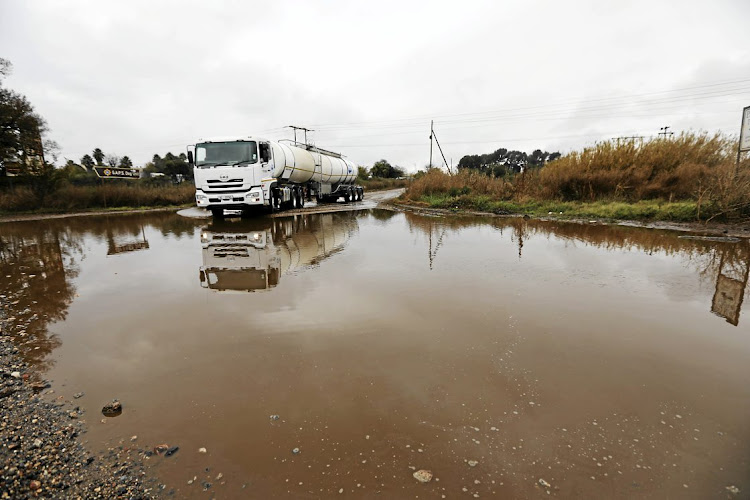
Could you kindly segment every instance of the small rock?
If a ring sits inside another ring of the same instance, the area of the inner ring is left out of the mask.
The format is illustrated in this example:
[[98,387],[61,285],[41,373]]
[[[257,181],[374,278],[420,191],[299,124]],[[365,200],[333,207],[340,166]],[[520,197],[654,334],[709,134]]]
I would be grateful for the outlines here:
[[73,411],[68,414],[70,419],[77,419],[79,414]]
[[130,440],[131,442],[135,442],[138,438],[138,436],[136,435],[132,435],[134,436],[131,436]]
[[84,396],[84,394],[83,392],[79,392],[73,395],[75,396],[72,396],[76,399],[78,399]]
[[475,460],[470,460],[469,459],[468,464],[470,467],[475,467],[479,462]]
[[222,479],[223,477],[223,473],[219,473],[216,477],[215,480],[218,481]]
[[11,372],[11,377],[18,379],[21,378],[21,373],[18,371],[13,371],[15,372]]
[[344,488],[340,488],[339,490],[339,494],[342,494],[344,492]]
[[156,446],[155,445],[154,450],[153,450],[155,454],[160,454],[166,452],[169,448],[168,444],[161,444]]
[[426,483],[431,481],[433,475],[430,471],[422,469],[417,471],[413,473],[413,477],[417,480],[422,483]]
[[198,452],[203,454],[207,453],[207,449],[203,447],[202,447],[198,449]]
[[274,415],[270,415],[270,420],[275,421],[280,419],[280,416],[275,414]]
[[538,481],[539,485],[540,485],[545,488],[549,488],[551,487],[550,483],[549,483],[543,479],[540,478]]
[[35,439],[32,445],[34,449],[35,448],[40,448],[42,445],[42,440],[40,439]]
[[174,446],[169,448],[168,448],[165,453],[165,456],[169,457],[176,453],[179,449],[179,447],[178,446]]
[[298,448],[294,448],[292,451],[293,454],[298,454],[300,453],[300,449]]
[[740,491],[741,490],[737,487],[733,485],[731,485],[726,487],[726,490],[735,495],[739,493]]
[[120,415],[122,412],[122,407],[121,403],[117,400],[113,400],[112,402],[105,405],[102,409],[102,413],[107,417],[114,417]]
[[35,491],[41,488],[41,482],[36,480],[32,480],[30,483],[30,489],[33,491]]

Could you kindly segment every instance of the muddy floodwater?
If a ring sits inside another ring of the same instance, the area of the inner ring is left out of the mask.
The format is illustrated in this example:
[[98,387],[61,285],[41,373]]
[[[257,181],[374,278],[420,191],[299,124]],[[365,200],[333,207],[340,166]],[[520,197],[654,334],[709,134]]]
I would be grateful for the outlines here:
[[[361,211],[213,222],[167,214],[78,218],[0,224],[0,292],[21,332],[15,340],[41,377],[53,382],[44,397],[79,406],[89,431],[82,437],[93,451],[118,446],[151,450],[163,444],[180,449],[173,455],[153,454],[148,471],[176,498],[493,498],[747,498],[750,493],[750,314],[742,309],[750,263],[749,242],[686,238],[684,233],[611,226],[502,219],[431,217],[373,209]],[[123,404],[120,416],[104,417],[102,407],[116,398]],[[431,471],[432,480],[423,484],[412,475],[419,470]]]

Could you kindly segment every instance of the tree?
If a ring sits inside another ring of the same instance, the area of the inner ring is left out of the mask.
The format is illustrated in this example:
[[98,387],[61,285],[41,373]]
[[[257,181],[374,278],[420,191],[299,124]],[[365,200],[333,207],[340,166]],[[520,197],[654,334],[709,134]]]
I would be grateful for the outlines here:
[[105,158],[106,164],[111,167],[114,168],[118,166],[121,160],[119,156],[115,155],[106,155]]
[[156,154],[153,157],[152,162],[146,165],[145,171],[149,173],[158,172],[170,176],[174,181],[180,178],[188,180],[192,180],[193,176],[193,172],[187,161],[186,153],[182,153],[178,156],[174,155],[169,151],[163,158]]
[[[0,166],[5,173],[11,165],[19,174],[30,173],[42,167],[44,160],[44,145],[43,136],[47,130],[46,121],[34,112],[33,107],[26,97],[2,86],[2,79],[10,73],[12,68],[11,63],[5,59],[0,58]],[[47,142],[53,154],[54,142]]]
[[370,172],[373,177],[388,178],[396,178],[405,176],[404,170],[398,167],[394,167],[386,160],[383,159],[376,162],[375,163],[370,170]]
[[132,168],[133,164],[129,157],[127,156],[123,156],[120,160],[119,166],[123,168]]
[[95,148],[92,155],[95,161],[97,166],[103,166],[103,161],[105,156],[101,149],[99,148]]
[[88,170],[92,170],[95,165],[95,163],[93,159],[90,155],[86,154],[81,158],[80,163],[80,164]]
[[369,169],[366,167],[362,166],[358,166],[358,173],[357,177],[361,179],[366,179],[370,176]]

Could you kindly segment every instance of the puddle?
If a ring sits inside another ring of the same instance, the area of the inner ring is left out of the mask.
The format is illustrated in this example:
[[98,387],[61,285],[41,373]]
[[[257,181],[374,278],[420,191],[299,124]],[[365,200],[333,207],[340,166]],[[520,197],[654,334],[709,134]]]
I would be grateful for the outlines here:
[[[80,406],[90,431],[83,437],[93,449],[135,446],[167,450],[149,460],[151,472],[180,498],[303,497],[455,497],[666,498],[711,498],[750,492],[750,385],[750,322],[742,310],[747,287],[750,247],[746,241],[680,238],[677,233],[628,227],[501,219],[424,217],[409,213],[372,210],[213,222],[167,214],[51,220],[0,224],[0,294],[17,329],[15,342],[42,377],[52,379],[54,393]],[[102,406],[116,399],[123,405],[117,418],[102,418]],[[413,474],[430,470],[433,479],[423,484]]]

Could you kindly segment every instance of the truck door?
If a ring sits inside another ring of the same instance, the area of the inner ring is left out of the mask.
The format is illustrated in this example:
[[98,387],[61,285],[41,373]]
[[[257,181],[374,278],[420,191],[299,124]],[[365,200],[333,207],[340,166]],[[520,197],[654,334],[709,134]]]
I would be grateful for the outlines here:
[[274,168],[273,161],[273,156],[272,149],[268,142],[259,142],[259,153],[262,172],[263,178],[267,178],[272,176],[273,168]]

